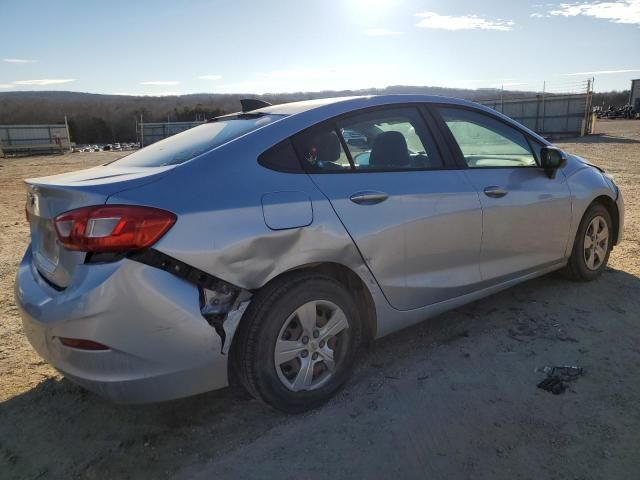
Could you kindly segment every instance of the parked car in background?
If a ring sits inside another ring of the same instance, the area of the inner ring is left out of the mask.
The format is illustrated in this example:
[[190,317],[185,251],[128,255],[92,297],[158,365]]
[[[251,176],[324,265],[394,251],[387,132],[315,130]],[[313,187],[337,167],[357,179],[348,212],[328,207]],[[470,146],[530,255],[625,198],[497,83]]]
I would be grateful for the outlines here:
[[343,129],[341,132],[343,137],[347,144],[363,146],[367,144],[367,136],[363,134],[356,131],[347,129]]
[[[26,180],[27,212],[32,240],[18,269],[15,292],[26,335],[37,352],[69,379],[119,402],[146,402],[172,399],[227,386],[232,376],[257,398],[285,412],[300,412],[326,402],[348,381],[362,345],[432,316],[554,270],[563,270],[572,280],[589,281],[601,276],[612,249],[622,238],[624,222],[623,196],[610,176],[579,157],[563,152],[530,130],[491,109],[462,100],[414,95],[392,95],[309,101],[270,106],[220,117],[154,144],[107,165],[72,173]],[[354,146],[344,135],[367,140]]]

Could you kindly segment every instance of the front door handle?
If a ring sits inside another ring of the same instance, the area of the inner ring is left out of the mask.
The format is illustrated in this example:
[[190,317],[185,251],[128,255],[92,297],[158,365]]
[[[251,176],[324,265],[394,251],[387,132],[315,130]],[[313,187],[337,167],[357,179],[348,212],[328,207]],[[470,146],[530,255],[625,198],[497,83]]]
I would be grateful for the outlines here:
[[484,191],[485,195],[492,198],[499,198],[503,197],[507,195],[508,191],[501,187],[495,186],[489,186],[484,189]]
[[384,201],[388,198],[388,194],[378,191],[363,191],[355,193],[350,196],[350,200],[355,203],[362,205],[372,205],[380,203]]

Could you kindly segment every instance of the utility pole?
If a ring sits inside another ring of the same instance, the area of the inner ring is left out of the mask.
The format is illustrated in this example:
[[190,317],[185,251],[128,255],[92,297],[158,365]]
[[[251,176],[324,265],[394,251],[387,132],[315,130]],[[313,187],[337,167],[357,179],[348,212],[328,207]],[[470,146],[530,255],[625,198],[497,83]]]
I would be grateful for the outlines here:
[[71,141],[68,123],[67,117],[65,114],[64,118],[65,126],[66,130],[67,142],[69,149],[71,146]]
[[142,148],[144,145],[144,127],[143,114],[141,114],[140,117],[140,147]]
[[547,80],[543,81],[542,98],[542,121],[541,132],[545,132],[545,118],[546,110],[545,101],[546,85],[546,81]]

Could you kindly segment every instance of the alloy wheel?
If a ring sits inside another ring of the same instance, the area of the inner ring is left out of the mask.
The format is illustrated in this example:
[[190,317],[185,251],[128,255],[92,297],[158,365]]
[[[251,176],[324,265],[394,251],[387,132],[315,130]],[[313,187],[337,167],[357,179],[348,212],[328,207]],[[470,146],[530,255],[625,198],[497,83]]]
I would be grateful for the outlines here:
[[317,389],[326,383],[335,373],[348,345],[349,325],[347,318],[342,309],[330,301],[318,300],[305,303],[296,309],[285,321],[278,335],[274,351],[274,361],[278,377],[285,387],[293,391],[305,391]]
[[602,216],[596,216],[590,222],[585,233],[584,242],[584,258],[586,266],[591,270],[598,270],[605,260],[608,249],[609,231],[607,223]]

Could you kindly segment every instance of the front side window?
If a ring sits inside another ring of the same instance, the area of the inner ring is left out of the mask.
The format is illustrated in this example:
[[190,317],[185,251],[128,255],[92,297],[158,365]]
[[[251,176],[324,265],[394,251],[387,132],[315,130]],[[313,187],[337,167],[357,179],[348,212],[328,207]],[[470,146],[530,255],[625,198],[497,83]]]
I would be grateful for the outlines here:
[[234,117],[221,118],[190,129],[152,144],[144,148],[113,162],[113,165],[124,167],[156,167],[181,164],[216,147],[284,117],[285,116],[272,114],[264,115],[245,114]]
[[458,145],[469,168],[514,167],[526,167],[537,166],[535,157],[527,140],[522,133],[487,115],[462,109],[452,108],[438,108],[439,112]]

